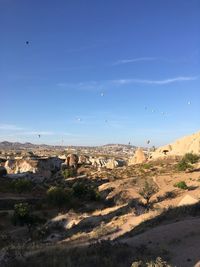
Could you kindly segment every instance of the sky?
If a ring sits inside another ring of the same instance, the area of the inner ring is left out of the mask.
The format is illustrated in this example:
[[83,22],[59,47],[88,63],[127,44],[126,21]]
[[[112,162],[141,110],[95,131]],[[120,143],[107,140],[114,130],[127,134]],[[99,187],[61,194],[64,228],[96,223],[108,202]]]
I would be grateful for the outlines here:
[[151,141],[150,145],[158,146],[166,144],[186,135],[200,131],[200,1],[196,0],[79,0],[0,0],[0,93],[1,98],[0,141],[11,141],[41,143],[57,145],[101,145],[109,143],[119,143],[145,146],[147,139]]

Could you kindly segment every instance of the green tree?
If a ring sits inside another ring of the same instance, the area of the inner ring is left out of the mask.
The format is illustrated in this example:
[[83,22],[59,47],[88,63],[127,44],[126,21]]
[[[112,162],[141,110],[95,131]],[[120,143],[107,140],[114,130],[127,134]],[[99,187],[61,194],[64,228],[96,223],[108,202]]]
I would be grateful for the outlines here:
[[46,195],[47,193],[47,200],[49,203],[49,204],[57,207],[60,208],[62,207],[70,201],[71,194],[71,190],[69,189],[65,189],[61,187],[53,186],[48,189]]
[[20,204],[15,204],[14,208],[13,221],[14,225],[18,225],[22,226],[26,225],[28,229],[29,233],[31,229],[31,228],[34,224],[34,219],[32,215],[31,217],[30,211],[31,211],[30,207],[28,203],[18,203]]
[[94,187],[90,185],[83,182],[75,182],[72,187],[74,196],[80,199],[85,199],[94,201],[99,200],[100,200],[100,195],[98,190]]

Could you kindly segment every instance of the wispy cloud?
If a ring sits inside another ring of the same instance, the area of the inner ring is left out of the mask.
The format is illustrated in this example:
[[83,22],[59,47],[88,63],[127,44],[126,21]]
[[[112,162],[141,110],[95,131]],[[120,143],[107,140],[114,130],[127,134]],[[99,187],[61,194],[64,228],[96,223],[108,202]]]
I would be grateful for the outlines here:
[[17,125],[9,124],[0,124],[0,130],[4,130],[8,131],[6,130],[11,131],[20,131],[24,129],[24,128],[16,126]]
[[113,63],[113,65],[119,65],[131,63],[138,62],[153,61],[154,61],[158,58],[152,57],[138,57],[140,58],[125,59],[119,60]]
[[158,80],[148,79],[140,79],[136,78],[124,79],[109,80],[99,81],[88,81],[76,83],[68,83],[66,82],[58,83],[57,86],[66,90],[70,90],[91,91],[98,92],[102,91],[107,90],[108,87],[116,86],[120,86],[132,84],[139,84],[160,85],[165,85],[175,83],[198,80],[196,79],[200,78],[197,76],[177,76],[177,77],[162,79]]
[[171,78],[159,80],[155,80],[141,79],[124,79],[112,80],[113,84],[120,85],[136,83],[147,84],[163,85],[167,84],[171,84],[171,83],[187,81],[197,80],[199,78],[196,76],[179,76],[177,77]]
[[2,133],[0,133],[0,137],[28,137],[40,135],[43,136],[74,136],[74,134],[73,133],[65,132],[43,131],[45,130],[32,130],[27,128],[23,128],[12,124],[0,124],[0,130],[2,130]]

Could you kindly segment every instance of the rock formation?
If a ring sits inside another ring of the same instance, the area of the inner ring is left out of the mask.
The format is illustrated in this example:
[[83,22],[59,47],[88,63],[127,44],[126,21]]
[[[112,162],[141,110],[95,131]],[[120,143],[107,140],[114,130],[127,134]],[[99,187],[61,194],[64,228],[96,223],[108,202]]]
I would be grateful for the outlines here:
[[46,178],[50,178],[52,173],[58,171],[61,167],[63,160],[60,159],[56,157],[51,157],[53,158],[40,158],[32,159],[10,159],[5,162],[5,166],[4,166],[6,169],[8,174],[30,173],[45,177]]
[[78,163],[81,164],[91,164],[91,162],[89,160],[89,156],[84,155],[80,155],[79,158]]
[[178,140],[171,144],[163,146],[159,148],[154,152],[151,154],[152,158],[156,158],[168,156],[182,156],[187,153],[189,153],[200,154],[200,132],[184,137]]
[[65,163],[68,167],[72,167],[77,168],[79,159],[77,155],[75,154],[69,154],[66,159]]
[[134,156],[129,159],[128,165],[140,164],[146,162],[147,158],[144,152],[141,148],[138,148],[135,152]]
[[109,169],[113,169],[117,167],[121,167],[125,165],[125,162],[123,160],[109,159],[107,163],[106,164],[106,168]]
[[110,159],[103,157],[90,157],[89,160],[93,166],[97,167],[98,168],[102,168],[113,169],[117,167],[121,167],[125,165],[125,161],[124,160],[111,158]]

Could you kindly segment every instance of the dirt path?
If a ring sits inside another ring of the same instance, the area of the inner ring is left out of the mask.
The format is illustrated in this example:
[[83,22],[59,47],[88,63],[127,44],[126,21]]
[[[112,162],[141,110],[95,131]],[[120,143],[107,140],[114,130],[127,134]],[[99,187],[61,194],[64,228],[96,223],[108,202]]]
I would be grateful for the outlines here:
[[132,214],[129,214],[127,217],[127,221],[122,225],[120,227],[119,231],[118,231],[106,236],[107,237],[100,238],[100,240],[105,240],[107,239],[114,240],[119,237],[124,235],[126,233],[130,231],[140,224],[141,223],[149,219],[153,216],[156,216],[157,214],[157,213],[152,211],[148,213],[140,215],[141,216],[136,216]]
[[136,236],[128,238],[125,238],[119,242],[127,243],[133,246],[138,246],[145,245],[155,251],[161,248],[165,249],[167,254],[169,252],[171,259],[171,263],[178,267],[191,267],[200,262],[200,218],[192,218],[182,221],[173,223],[156,227]]

